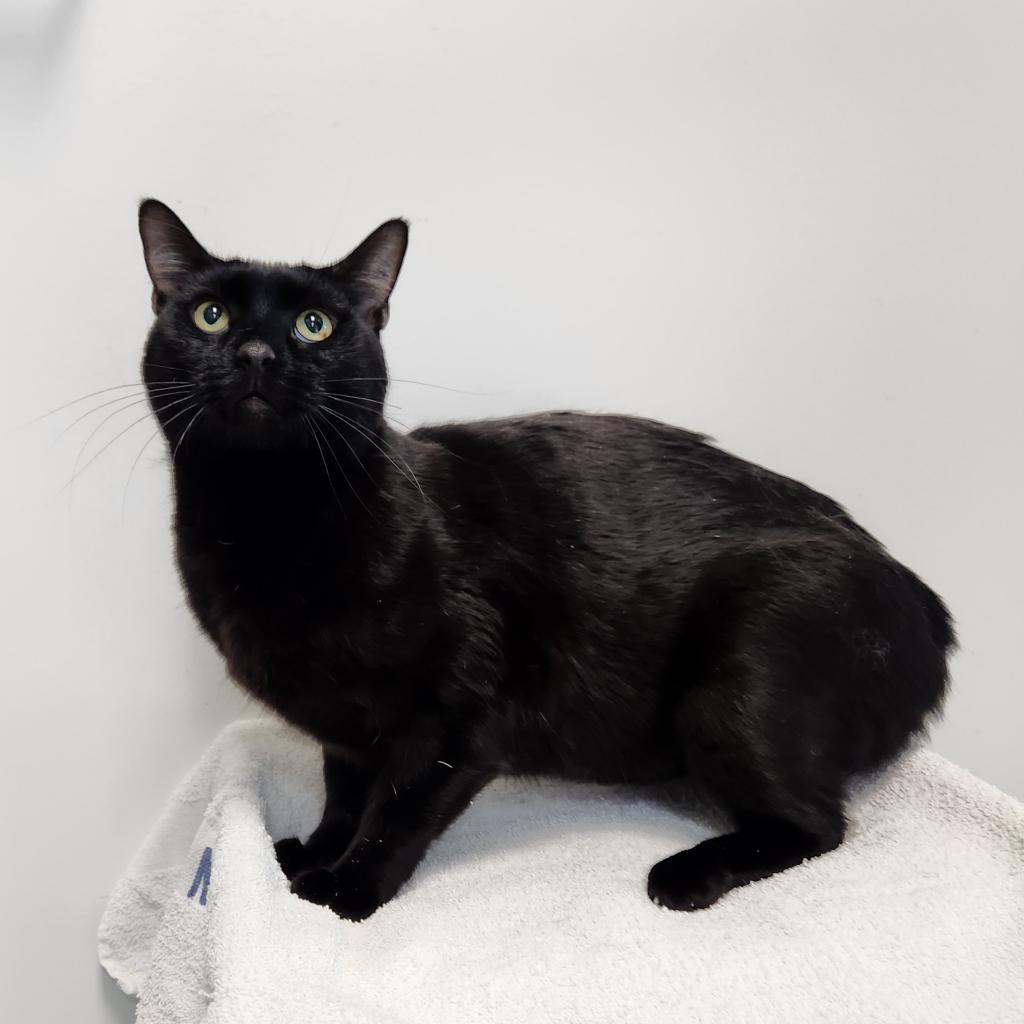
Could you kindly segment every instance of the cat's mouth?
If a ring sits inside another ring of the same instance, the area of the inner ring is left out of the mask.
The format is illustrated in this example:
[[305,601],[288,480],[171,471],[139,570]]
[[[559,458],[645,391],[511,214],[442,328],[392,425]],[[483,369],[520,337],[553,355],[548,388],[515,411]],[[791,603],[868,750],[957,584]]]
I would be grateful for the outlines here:
[[242,397],[238,404],[240,410],[247,416],[262,418],[273,414],[277,411],[267,397],[261,391],[253,390]]

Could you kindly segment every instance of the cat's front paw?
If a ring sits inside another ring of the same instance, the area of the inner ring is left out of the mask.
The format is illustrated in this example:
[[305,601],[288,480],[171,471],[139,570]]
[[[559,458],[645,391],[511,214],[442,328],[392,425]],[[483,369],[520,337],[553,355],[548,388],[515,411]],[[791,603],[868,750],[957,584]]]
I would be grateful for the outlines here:
[[276,857],[283,873],[289,881],[293,880],[297,875],[311,867],[310,859],[307,849],[298,838],[293,837],[280,840],[273,845]]
[[378,894],[372,891],[351,890],[339,892],[326,904],[338,917],[355,922],[364,920],[372,915],[383,903]]
[[340,917],[347,920],[360,921],[368,917],[386,902],[373,871],[357,863],[344,862],[334,869],[317,868],[299,875],[292,883],[292,892],[308,902],[327,907]]
[[305,901],[320,905],[327,905],[332,897],[336,895],[338,887],[334,873],[328,868],[317,867],[300,873],[292,880],[291,891]]

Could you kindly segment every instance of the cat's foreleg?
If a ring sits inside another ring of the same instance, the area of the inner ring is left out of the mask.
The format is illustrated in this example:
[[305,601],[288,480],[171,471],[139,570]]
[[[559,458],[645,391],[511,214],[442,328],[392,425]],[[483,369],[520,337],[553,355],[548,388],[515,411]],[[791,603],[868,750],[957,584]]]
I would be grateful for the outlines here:
[[386,774],[377,779],[356,840],[334,866],[315,869],[299,876],[293,884],[293,891],[306,900],[329,907],[343,919],[362,920],[393,897],[413,872],[431,844],[464,809],[493,774],[479,768],[438,759],[411,780],[389,781]]
[[282,870],[289,880],[313,869],[334,864],[340,859],[355,836],[367,805],[374,782],[379,772],[379,765],[342,756],[325,749],[323,765],[326,798],[321,822],[304,844],[297,838],[285,838],[275,844],[275,851]]

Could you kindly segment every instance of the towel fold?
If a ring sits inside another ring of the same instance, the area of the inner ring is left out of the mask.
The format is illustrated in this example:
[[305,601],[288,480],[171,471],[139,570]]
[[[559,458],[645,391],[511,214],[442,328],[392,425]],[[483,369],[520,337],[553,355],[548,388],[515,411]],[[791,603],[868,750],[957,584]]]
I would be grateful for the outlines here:
[[100,962],[127,993],[138,995],[138,1021],[147,1024],[583,1024],[878,1022],[1021,1024],[1024,1020],[1024,806],[926,749],[913,750],[882,775],[861,785],[851,804],[849,837],[839,850],[729,894],[709,910],[685,914],[656,908],[645,896],[646,872],[656,861],[721,829],[721,824],[684,797],[544,781],[503,780],[489,786],[438,842],[398,897],[362,924],[348,923],[291,895],[274,857],[272,840],[313,830],[324,802],[318,748],[285,725],[260,719],[230,725],[178,790],[109,900],[99,931]]

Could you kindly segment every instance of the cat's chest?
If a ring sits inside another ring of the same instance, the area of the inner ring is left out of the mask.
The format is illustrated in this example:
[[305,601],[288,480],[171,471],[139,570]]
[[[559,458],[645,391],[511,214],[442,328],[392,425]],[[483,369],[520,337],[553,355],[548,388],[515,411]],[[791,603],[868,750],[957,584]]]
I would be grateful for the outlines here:
[[263,699],[272,687],[286,692],[299,684],[316,685],[316,679],[333,673],[346,660],[348,670],[359,670],[356,661],[344,658],[348,611],[343,600],[344,575],[330,557],[315,559],[298,547],[266,551],[261,545],[213,538],[197,540],[179,539],[178,560],[189,601],[202,626],[224,654],[230,671],[237,681]]
[[240,686],[293,724],[324,742],[339,748],[364,750],[390,718],[388,695],[394,679],[372,664],[373,658],[352,649],[347,630],[336,609],[310,607],[297,589],[281,599],[293,602],[293,611],[287,615],[260,602],[244,600],[244,589],[226,598],[216,622],[214,639],[225,658],[228,673]]
[[327,742],[354,743],[379,730],[390,694],[406,675],[403,663],[415,634],[419,603],[406,600],[395,589],[375,586],[368,573],[346,565],[322,550],[315,558],[301,548],[278,545],[272,552],[238,542],[226,543],[216,538],[199,542],[179,537],[178,559],[189,600],[199,622],[224,655],[229,673],[241,686],[293,722]]

